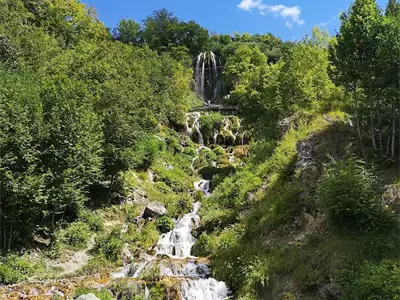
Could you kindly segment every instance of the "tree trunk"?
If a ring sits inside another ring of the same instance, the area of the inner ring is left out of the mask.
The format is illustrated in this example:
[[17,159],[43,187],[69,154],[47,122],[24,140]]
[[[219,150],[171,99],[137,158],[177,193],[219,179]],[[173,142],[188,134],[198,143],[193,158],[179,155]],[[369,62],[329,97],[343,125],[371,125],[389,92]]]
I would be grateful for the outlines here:
[[4,235],[3,246],[3,250],[6,250],[7,238],[7,229],[6,231],[7,227],[5,225],[3,229]]
[[374,117],[374,112],[373,114],[374,108],[373,98],[372,96],[371,87],[369,90],[370,109],[371,129],[371,137],[372,143],[374,150],[377,150],[377,148],[375,136],[375,132]]
[[12,221],[10,228],[9,240],[8,245],[7,251],[11,249],[12,242],[13,228],[13,223]]
[[378,133],[379,143],[379,147],[381,151],[384,151],[383,145],[382,128],[381,122],[380,105],[380,101],[378,98],[377,103],[377,107],[378,125]]
[[396,132],[396,128],[395,107],[395,103],[393,100],[392,107],[392,141],[391,154],[391,158],[394,159],[395,153],[395,148],[396,142],[395,144]]
[[360,143],[363,156],[365,156],[363,144],[361,131],[360,126],[359,109],[358,105],[357,90],[357,83],[356,80],[353,84],[353,95],[355,103],[356,113],[356,123],[357,131]]

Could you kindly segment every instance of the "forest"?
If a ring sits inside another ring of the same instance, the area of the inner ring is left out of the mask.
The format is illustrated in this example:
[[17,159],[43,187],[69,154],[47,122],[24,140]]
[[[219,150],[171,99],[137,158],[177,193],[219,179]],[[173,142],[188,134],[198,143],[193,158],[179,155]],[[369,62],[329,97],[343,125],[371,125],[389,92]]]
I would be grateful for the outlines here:
[[[389,0],[385,8],[379,7],[375,0],[355,0],[340,17],[341,25],[335,37],[317,26],[300,41],[284,41],[272,34],[213,34],[194,21],[184,21],[165,9],[156,10],[141,23],[123,18],[116,28],[107,28],[99,19],[95,10],[78,0],[0,0],[0,299],[32,299],[42,295],[51,299],[80,299],[90,293],[99,299],[205,300],[308,299],[400,299],[400,2]],[[176,236],[172,251],[162,241],[182,225],[189,230]],[[205,87],[220,91],[210,105],[198,90]],[[183,236],[191,242],[188,253],[181,244]],[[127,269],[123,280],[115,273]],[[156,202],[165,212],[150,208]],[[192,263],[196,273],[186,274]]]

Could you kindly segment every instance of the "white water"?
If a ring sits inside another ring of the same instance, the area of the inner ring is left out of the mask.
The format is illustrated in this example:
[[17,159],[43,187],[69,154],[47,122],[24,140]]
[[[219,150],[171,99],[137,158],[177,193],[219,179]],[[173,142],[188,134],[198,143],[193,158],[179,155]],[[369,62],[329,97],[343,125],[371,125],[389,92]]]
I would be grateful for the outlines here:
[[[215,54],[211,51],[208,52],[200,53],[197,57],[195,65],[195,91],[198,96],[204,101],[206,105],[209,105],[218,98],[221,89],[221,85],[218,67],[217,58]],[[218,64],[221,65],[220,59]],[[206,76],[206,70],[208,71]]]
[[189,136],[191,138],[195,129],[198,135],[198,142],[200,146],[203,146],[204,145],[204,141],[203,136],[200,129],[200,119],[201,115],[200,112],[191,112],[193,113],[188,113],[186,116],[186,129]]
[[162,254],[167,255],[172,258],[186,258],[191,257],[191,249],[196,241],[196,240],[191,234],[193,227],[198,225],[200,219],[197,213],[200,207],[200,203],[195,203],[193,206],[193,211],[190,213],[185,215],[177,222],[175,227],[172,231],[162,235],[159,240],[157,246],[157,254]]
[[202,180],[199,181],[194,183],[194,185],[195,189],[203,192],[206,196],[210,196],[211,195],[209,191],[210,189],[210,182],[211,181],[202,179]]
[[[184,216],[176,222],[175,228],[170,232],[161,236],[156,246],[157,254],[153,256],[144,255],[143,261],[126,267],[119,272],[110,275],[115,278],[128,277],[139,278],[146,268],[154,266],[158,261],[159,257],[165,255],[169,257],[168,259],[162,259],[159,265],[160,275],[164,277],[172,277],[183,278],[180,288],[182,300],[222,300],[228,298],[229,290],[224,282],[219,282],[212,278],[208,278],[210,271],[206,263],[198,262],[196,257],[191,255],[191,250],[196,240],[191,234],[193,228],[198,225],[200,218],[197,213],[200,207],[200,203],[194,203],[192,211]],[[195,184],[196,189],[203,191],[208,194],[209,183],[205,180]],[[146,300],[151,297],[150,293],[146,285]]]

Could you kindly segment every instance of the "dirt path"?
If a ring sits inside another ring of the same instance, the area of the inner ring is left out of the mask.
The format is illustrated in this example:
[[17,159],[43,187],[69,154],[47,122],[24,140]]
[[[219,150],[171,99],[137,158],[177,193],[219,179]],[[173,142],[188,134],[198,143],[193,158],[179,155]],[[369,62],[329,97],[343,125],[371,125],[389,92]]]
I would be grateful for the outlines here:
[[57,275],[62,276],[63,276],[74,273],[87,264],[88,262],[92,257],[88,252],[92,249],[95,243],[93,235],[90,240],[86,249],[80,251],[75,253],[65,262],[58,265],[60,267],[64,270]]

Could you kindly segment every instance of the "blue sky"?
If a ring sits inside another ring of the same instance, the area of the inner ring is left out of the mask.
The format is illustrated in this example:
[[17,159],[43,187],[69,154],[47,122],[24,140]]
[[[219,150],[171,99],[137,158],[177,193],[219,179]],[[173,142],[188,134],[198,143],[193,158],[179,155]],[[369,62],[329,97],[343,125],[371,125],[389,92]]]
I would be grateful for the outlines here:
[[[305,34],[310,33],[313,26],[318,25],[325,27],[331,34],[335,34],[340,24],[338,17],[340,12],[348,9],[352,1],[348,0],[223,0],[204,0],[200,1],[186,0],[81,0],[85,3],[95,7],[101,20],[110,28],[114,28],[120,19],[127,18],[140,22],[154,10],[162,8],[166,8],[179,18],[186,21],[194,20],[211,32],[224,33],[230,34],[234,32],[244,33],[244,32],[261,34],[269,32],[286,40],[301,39]],[[387,0],[377,0],[378,4],[383,8],[386,4]]]

